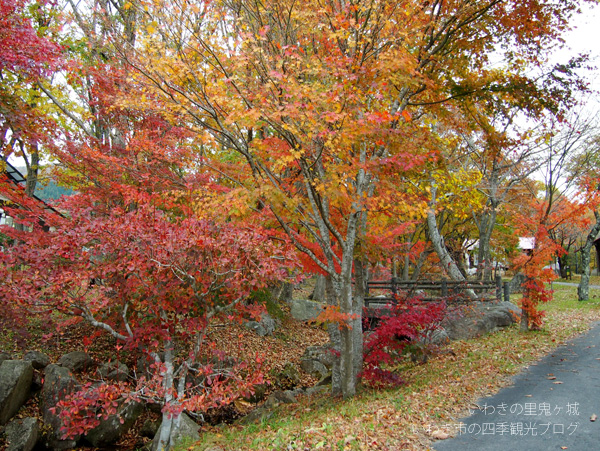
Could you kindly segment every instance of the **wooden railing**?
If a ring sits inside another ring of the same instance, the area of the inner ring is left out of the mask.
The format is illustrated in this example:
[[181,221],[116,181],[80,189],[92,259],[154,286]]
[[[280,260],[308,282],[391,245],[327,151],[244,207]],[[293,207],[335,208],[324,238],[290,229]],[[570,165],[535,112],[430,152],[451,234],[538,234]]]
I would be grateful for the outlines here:
[[[498,276],[495,281],[486,282],[470,281],[452,281],[448,280],[434,281],[402,281],[393,278],[387,281],[368,281],[365,299],[365,307],[370,307],[374,304],[387,304],[396,300],[396,295],[403,292],[411,296],[420,295],[421,300],[430,301],[444,299],[454,302],[468,301],[473,299],[466,294],[469,290],[477,295],[477,300],[486,301],[496,300],[501,301],[503,296],[505,301],[510,301],[510,292],[508,282],[503,282]],[[376,292],[384,292],[379,294]]]

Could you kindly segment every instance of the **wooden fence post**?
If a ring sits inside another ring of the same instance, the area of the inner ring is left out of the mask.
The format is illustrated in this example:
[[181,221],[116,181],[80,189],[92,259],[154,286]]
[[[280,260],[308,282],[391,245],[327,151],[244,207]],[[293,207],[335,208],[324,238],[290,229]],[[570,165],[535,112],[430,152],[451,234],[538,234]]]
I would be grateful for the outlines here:
[[502,279],[500,275],[496,275],[495,279],[496,285],[496,297],[498,301],[502,301]]

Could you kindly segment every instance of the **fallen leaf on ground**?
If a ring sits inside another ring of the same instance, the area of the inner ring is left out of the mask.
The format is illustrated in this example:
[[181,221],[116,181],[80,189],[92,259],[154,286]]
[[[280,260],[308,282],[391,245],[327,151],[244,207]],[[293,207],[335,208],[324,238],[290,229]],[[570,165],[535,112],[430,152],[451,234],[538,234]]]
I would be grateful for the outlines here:
[[448,434],[445,432],[440,430],[436,430],[431,433],[432,437],[439,440],[444,440],[448,438],[449,438],[449,434]]

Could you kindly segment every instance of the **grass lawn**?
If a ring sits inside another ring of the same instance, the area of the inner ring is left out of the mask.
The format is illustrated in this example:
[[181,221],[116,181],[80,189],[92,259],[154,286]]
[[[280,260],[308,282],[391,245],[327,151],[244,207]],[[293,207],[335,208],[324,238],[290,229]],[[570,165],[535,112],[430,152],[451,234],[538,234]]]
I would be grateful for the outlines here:
[[[430,450],[436,437],[450,432],[480,397],[492,394],[508,384],[512,376],[568,339],[587,330],[594,321],[600,320],[600,290],[590,290],[590,302],[580,303],[576,300],[576,287],[555,285],[555,299],[544,307],[547,313],[542,331],[522,333],[515,326],[475,340],[453,342],[426,364],[416,365],[407,361],[400,369],[407,384],[398,388],[383,390],[364,389],[353,399],[344,401],[327,396],[299,399],[300,403],[281,406],[269,418],[252,425],[231,425],[207,428],[198,443],[186,448],[194,451],[251,449],[258,450],[314,450]],[[591,283],[600,284],[599,278]]]

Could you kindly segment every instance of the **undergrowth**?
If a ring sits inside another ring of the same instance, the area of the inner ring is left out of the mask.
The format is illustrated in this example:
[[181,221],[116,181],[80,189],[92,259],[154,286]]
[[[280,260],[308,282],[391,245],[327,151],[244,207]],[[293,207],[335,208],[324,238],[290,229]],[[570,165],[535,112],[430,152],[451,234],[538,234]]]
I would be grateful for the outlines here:
[[[491,395],[510,382],[511,377],[567,340],[588,329],[593,322],[600,320],[600,302],[594,300],[584,303],[576,302],[576,288],[554,285],[554,300],[544,306],[547,313],[542,331],[522,332],[515,326],[477,339],[453,342],[423,365],[406,360],[398,366],[406,385],[382,389],[363,388],[355,398],[348,400],[336,399],[326,395],[309,398],[300,398],[297,404],[282,406],[257,424],[209,428],[205,430],[201,440],[188,450],[199,451],[217,446],[224,450],[353,449],[361,450],[390,449],[417,450],[430,449],[432,442],[431,432],[457,421],[468,414],[468,407],[480,397]],[[593,299],[598,299],[600,290],[592,290]]]

